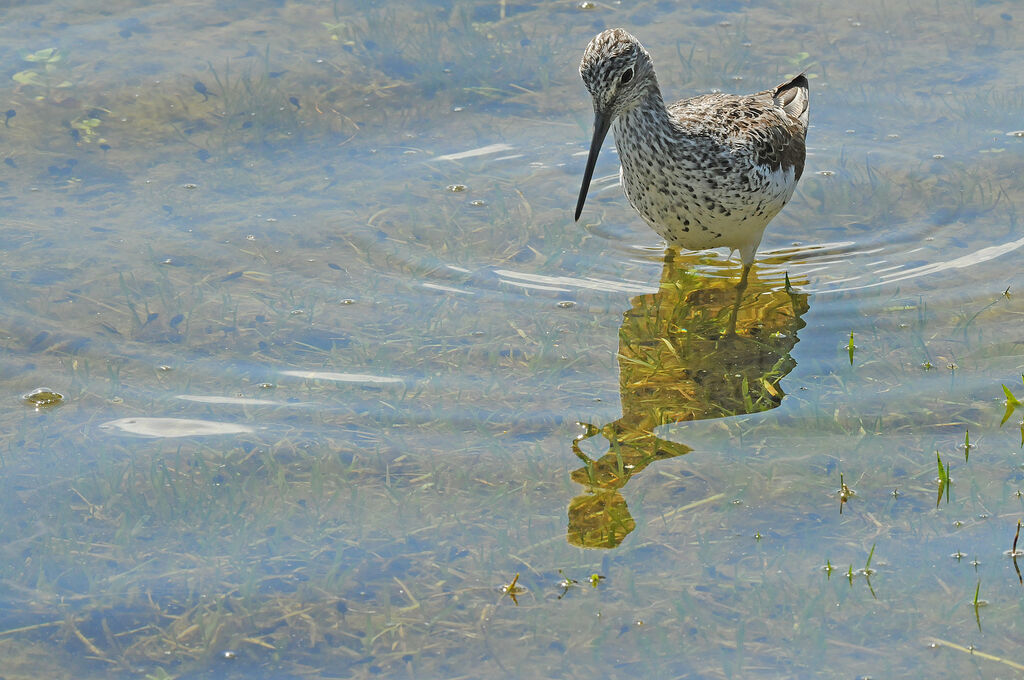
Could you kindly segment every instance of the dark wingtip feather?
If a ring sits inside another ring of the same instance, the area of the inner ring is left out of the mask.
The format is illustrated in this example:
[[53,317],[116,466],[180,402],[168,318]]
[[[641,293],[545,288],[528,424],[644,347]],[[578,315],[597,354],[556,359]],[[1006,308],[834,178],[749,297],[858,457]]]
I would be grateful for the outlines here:
[[780,106],[791,116],[797,119],[806,127],[807,123],[807,115],[809,104],[809,83],[805,74],[801,72],[791,80],[777,87],[774,94],[775,102]]

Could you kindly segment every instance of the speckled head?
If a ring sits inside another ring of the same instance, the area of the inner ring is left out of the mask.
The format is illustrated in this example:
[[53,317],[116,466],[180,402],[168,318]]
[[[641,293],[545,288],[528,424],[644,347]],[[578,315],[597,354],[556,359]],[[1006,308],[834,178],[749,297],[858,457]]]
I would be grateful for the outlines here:
[[603,31],[592,39],[586,49],[580,65],[580,73],[586,87],[592,96],[595,116],[594,132],[576,209],[575,220],[580,217],[599,152],[614,119],[640,102],[653,91],[658,92],[658,86],[652,62],[649,54],[636,38],[623,29],[617,28]]
[[580,64],[580,73],[586,87],[592,96],[595,110],[613,119],[625,110],[638,103],[653,88],[657,89],[657,82],[650,55],[636,38],[620,27],[604,31],[593,38],[587,47]]

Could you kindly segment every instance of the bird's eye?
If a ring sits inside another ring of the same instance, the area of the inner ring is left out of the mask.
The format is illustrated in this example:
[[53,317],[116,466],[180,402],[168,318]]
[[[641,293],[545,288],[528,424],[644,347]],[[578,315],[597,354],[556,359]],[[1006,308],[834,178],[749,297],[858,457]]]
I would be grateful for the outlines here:
[[620,84],[627,84],[633,78],[634,72],[631,67],[623,72],[620,78]]

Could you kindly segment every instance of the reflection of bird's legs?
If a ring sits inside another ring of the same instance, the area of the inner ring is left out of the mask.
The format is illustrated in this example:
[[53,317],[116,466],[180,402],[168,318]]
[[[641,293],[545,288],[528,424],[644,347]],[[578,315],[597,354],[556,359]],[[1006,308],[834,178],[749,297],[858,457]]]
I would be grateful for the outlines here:
[[579,442],[594,436],[601,431],[593,425],[586,423],[579,423],[584,426],[586,431],[582,434],[574,438],[572,445],[572,449],[574,453],[584,464],[591,485],[596,485],[597,482],[595,472],[595,461],[585,454],[579,446]]
[[736,299],[730,317],[726,335],[735,335],[735,331],[737,322],[738,314],[741,304],[743,296],[748,284],[748,277],[753,263],[749,264],[744,264],[740,281],[736,289]]

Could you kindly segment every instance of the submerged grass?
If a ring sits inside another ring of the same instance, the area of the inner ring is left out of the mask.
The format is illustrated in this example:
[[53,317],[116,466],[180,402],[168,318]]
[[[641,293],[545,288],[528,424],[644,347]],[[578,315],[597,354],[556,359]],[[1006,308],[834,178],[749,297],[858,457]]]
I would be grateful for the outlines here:
[[[46,592],[65,590],[75,581],[77,610],[117,608],[117,619],[102,623],[115,637],[96,628],[94,615],[75,615],[51,624],[67,630],[97,659],[124,669],[171,653],[175,665],[163,667],[175,675],[228,650],[250,661],[287,650],[297,664],[296,634],[314,649],[325,639],[337,653],[375,654],[378,664],[389,664],[386,648],[445,609],[445,603],[465,597],[491,599],[499,584],[486,589],[459,587],[445,595],[454,574],[424,579],[428,572],[443,568],[431,543],[423,543],[419,563],[410,570],[409,553],[374,558],[379,576],[369,577],[366,550],[392,543],[370,526],[372,508],[408,513],[408,492],[436,484],[437,475],[417,475],[400,497],[387,492],[395,479],[408,473],[399,461],[388,462],[380,477],[357,462],[340,466],[336,451],[314,461],[283,441],[270,450],[233,451],[216,466],[209,452],[186,449],[153,454],[151,463],[140,466],[136,458],[113,467],[96,481],[78,480],[66,527],[88,528],[88,533],[51,537],[50,561],[18,574],[17,582],[32,585],[45,608]],[[417,533],[444,529],[443,513],[421,527],[408,526],[407,540],[416,541]],[[356,594],[384,575],[400,588],[385,587],[374,595]],[[351,619],[364,620],[365,637],[346,634]],[[26,633],[34,628],[7,625],[0,637]],[[191,593],[219,592],[218,596],[190,604]],[[71,572],[48,571],[62,563],[79,563]],[[172,544],[161,544],[165,535],[179,535]],[[448,611],[456,630],[461,615]],[[362,536],[357,529],[364,524],[371,533]],[[116,621],[131,621],[131,632]],[[102,507],[89,499],[107,499]],[[76,516],[90,518],[84,526]],[[417,512],[425,510],[421,497]]]
[[[657,2],[571,15],[564,5],[459,2],[424,10],[336,5],[333,17],[310,13],[292,48],[257,49],[250,57],[202,55],[206,70],[176,74],[162,86],[106,91],[79,80],[91,107],[68,114],[17,102],[13,136],[67,117],[69,130],[52,158],[25,154],[9,193],[44,180],[69,217],[25,221],[26,239],[11,238],[7,299],[25,301],[4,317],[5,368],[18,398],[44,381],[67,395],[60,408],[37,413],[21,403],[0,414],[0,555],[5,611],[0,628],[5,677],[343,674],[349,676],[566,675],[736,676],[769,668],[816,674],[828,662],[856,674],[862,648],[873,649],[871,673],[909,676],[938,662],[907,639],[909,629],[966,641],[975,626],[961,607],[974,577],[945,562],[922,581],[919,559],[948,555],[950,541],[983,557],[1006,546],[986,535],[986,519],[1019,511],[1015,474],[991,389],[1021,354],[1010,342],[1020,310],[979,268],[955,269],[956,295],[939,278],[906,280],[881,292],[808,296],[804,277],[759,291],[743,322],[748,348],[740,353],[701,328],[718,324],[717,287],[667,274],[655,293],[656,266],[615,250],[599,227],[568,227],[563,203],[573,156],[561,146],[590,121],[574,70],[578,49],[601,22],[631,25],[665,14]],[[745,86],[732,76],[816,63],[824,80],[813,162],[836,170],[809,177],[772,232],[834,235],[899,259],[912,243],[923,263],[971,247],[941,229],[1002,225],[998,239],[1016,239],[1014,167],[996,155],[956,157],[974,139],[965,107],[941,141],[897,121],[934,121],[949,99],[909,95],[853,94],[832,84],[866,80],[842,55],[894,52],[909,40],[830,21],[816,53],[760,55],[769,27],[791,37],[806,32],[751,7],[752,18],[727,24],[711,11],[708,27],[651,21],[644,42],[675,47],[685,83]],[[991,599],[985,643],[1004,654],[942,658],[944,672],[970,672],[979,658],[1013,667],[1020,599],[988,559],[978,569]],[[251,423],[257,432],[232,438],[139,440],[97,430],[106,419],[157,414]],[[492,158],[426,166],[422,158],[499,140],[532,169],[507,170]],[[155,184],[116,184],[123,208],[108,207],[95,158],[137,169]],[[950,497],[950,467],[938,453],[969,442],[968,423],[982,446]],[[871,591],[809,577],[824,547]],[[843,137],[849,103],[881,108],[879,129]],[[70,222],[86,216],[102,229],[98,256],[78,242],[62,247]],[[875,3],[856,18],[899,30],[911,9]],[[628,280],[653,292],[601,293],[569,286],[568,280]],[[862,343],[857,370],[840,371],[835,328]],[[136,142],[179,150],[172,160],[150,167],[129,155]],[[396,379],[382,384],[284,376],[281,368]],[[946,501],[940,514],[932,508],[928,457],[934,449]],[[272,404],[195,404],[173,396],[261,397]],[[797,324],[772,326],[765,300],[795,306]],[[952,31],[949,44],[967,43],[983,25],[971,12]],[[568,535],[612,537],[616,550],[585,550],[569,544]],[[566,278],[521,286],[495,270]],[[876,548],[889,558],[880,595],[872,587]],[[837,468],[857,479],[858,501],[840,473],[840,514],[832,506]],[[560,135],[525,140],[520,129],[543,130],[561,121]],[[634,218],[608,201],[603,226]],[[576,419],[594,423],[589,442],[574,442]],[[914,17],[916,26],[933,26],[945,3]],[[332,146],[332,154],[315,155],[299,140]],[[862,570],[851,565],[871,542]]]

